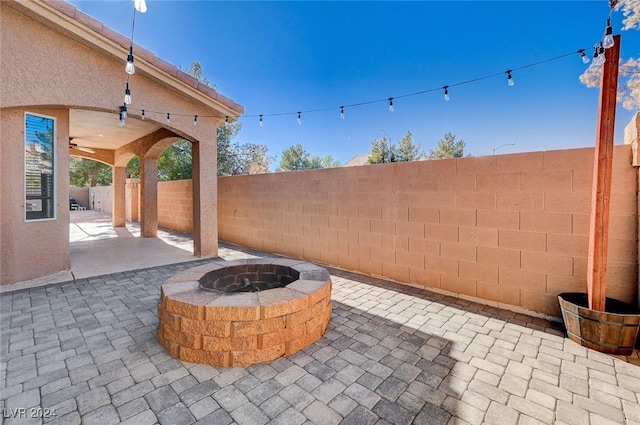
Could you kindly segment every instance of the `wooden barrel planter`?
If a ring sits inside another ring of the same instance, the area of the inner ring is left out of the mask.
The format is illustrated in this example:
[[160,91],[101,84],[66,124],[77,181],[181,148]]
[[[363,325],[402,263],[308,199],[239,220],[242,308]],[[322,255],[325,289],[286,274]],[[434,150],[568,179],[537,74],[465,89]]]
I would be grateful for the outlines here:
[[605,312],[588,309],[588,299],[586,293],[563,293],[558,296],[563,318],[569,339],[583,346],[605,353],[620,355],[632,355],[640,326],[640,313],[629,304],[610,298],[606,298]]

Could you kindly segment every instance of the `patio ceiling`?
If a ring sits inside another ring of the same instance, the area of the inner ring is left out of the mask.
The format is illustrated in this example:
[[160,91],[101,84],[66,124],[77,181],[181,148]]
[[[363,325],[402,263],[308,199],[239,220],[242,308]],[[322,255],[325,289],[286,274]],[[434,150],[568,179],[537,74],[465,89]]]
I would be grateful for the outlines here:
[[151,122],[128,118],[126,126],[122,127],[118,126],[118,114],[114,113],[75,109],[70,109],[69,136],[73,143],[81,147],[100,149],[113,150],[132,142],[150,133],[161,128]]

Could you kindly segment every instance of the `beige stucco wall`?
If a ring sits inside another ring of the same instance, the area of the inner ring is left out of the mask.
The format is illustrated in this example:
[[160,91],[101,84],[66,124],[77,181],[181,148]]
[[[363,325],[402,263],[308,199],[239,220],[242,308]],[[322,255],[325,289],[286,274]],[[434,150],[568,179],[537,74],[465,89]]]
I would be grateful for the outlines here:
[[[568,291],[586,291],[587,257],[593,157],[593,148],[428,161],[219,178],[219,239],[246,246],[296,257],[456,294],[463,297],[484,299],[495,305],[512,306],[545,315],[559,316],[557,294]],[[608,296],[635,303],[637,290],[638,262],[637,175],[631,164],[631,148],[627,146],[615,146],[611,208],[608,274]]]
[[41,276],[41,270],[51,270],[51,274],[69,268],[69,243],[68,168],[69,164],[68,147],[68,113],[66,109],[30,108],[29,112],[50,116],[56,119],[55,162],[55,219],[25,221],[24,109],[3,109],[0,115],[0,138],[2,154],[0,168],[0,208],[3,212],[0,216],[0,260],[2,264],[0,271],[0,284],[9,283]]

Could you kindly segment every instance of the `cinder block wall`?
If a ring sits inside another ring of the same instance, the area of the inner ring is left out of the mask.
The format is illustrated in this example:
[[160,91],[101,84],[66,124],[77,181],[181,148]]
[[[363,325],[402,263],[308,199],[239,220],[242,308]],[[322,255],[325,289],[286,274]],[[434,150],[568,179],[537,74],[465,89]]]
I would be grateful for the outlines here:
[[193,233],[193,201],[192,180],[187,180],[165,181],[158,182],[158,226],[175,230],[180,232],[189,233]]
[[[511,306],[546,315],[560,316],[556,294],[568,291],[586,291],[587,257],[593,162],[593,148],[577,149],[432,161],[426,161],[219,178],[218,193],[219,239],[246,246],[305,259],[412,284],[454,293],[467,298],[481,298],[496,306]],[[608,275],[608,296],[635,303],[638,281],[638,231],[637,174],[632,166],[630,145],[615,147],[611,206]]]

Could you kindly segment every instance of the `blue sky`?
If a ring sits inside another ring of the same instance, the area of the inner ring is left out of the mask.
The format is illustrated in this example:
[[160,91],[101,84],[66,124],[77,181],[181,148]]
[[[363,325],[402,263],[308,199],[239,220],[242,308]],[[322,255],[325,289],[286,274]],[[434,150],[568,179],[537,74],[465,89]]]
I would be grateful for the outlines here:
[[[500,148],[499,153],[521,152],[594,146],[599,90],[587,88],[577,80],[585,68],[578,54],[560,60],[513,72],[515,85],[509,88],[504,75],[449,89],[450,101],[444,102],[442,90],[404,98],[398,97],[516,68],[592,46],[603,36],[609,1],[534,1],[324,2],[296,1],[281,2],[161,1],[147,0],[148,12],[136,17],[135,42],[173,64],[186,68],[194,61],[201,62],[205,76],[225,95],[246,107],[242,130],[236,141],[266,144],[270,154],[279,157],[283,150],[299,142],[313,155],[330,155],[343,163],[356,155],[369,153],[372,140],[388,134],[395,143],[409,130],[426,151],[431,148],[449,131],[467,143],[467,152],[477,156],[492,154],[493,148],[512,142],[516,145]],[[132,1],[72,1],[78,8],[127,36],[131,35]],[[622,59],[640,53],[640,31],[621,31],[621,12],[613,14],[614,33],[622,33]],[[623,130],[634,113],[618,106],[615,144],[622,144]],[[339,106],[377,100],[384,101],[345,109],[345,120],[340,119]],[[302,114],[302,125],[298,125],[295,112],[326,108],[330,111]],[[395,112],[389,112],[387,100],[394,96]],[[258,126],[258,114],[264,114],[264,127]],[[132,107],[145,108],[136,103],[134,86]],[[280,113],[294,113],[290,115],[268,116]]]

